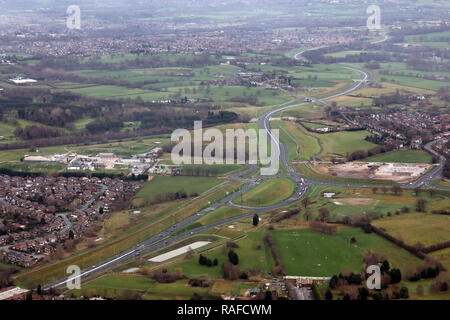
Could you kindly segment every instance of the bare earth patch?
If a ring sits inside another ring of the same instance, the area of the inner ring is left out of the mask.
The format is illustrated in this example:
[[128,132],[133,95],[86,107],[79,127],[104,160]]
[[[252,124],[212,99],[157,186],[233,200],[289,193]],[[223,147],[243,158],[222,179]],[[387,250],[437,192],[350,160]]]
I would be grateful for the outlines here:
[[340,197],[339,202],[357,206],[358,205],[367,205],[371,204],[376,201],[376,200],[369,198],[341,198]]
[[413,181],[432,168],[434,165],[426,164],[404,163],[391,163],[373,162],[369,163],[365,162],[348,162],[341,164],[321,164],[314,167],[315,171],[321,174],[330,174],[334,176],[345,178],[362,179],[390,180],[399,183],[405,183]]

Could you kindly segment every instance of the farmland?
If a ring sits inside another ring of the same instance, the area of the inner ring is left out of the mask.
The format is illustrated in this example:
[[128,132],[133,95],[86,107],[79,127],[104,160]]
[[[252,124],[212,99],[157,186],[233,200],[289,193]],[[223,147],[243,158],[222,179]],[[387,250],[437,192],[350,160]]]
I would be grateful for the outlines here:
[[155,176],[152,180],[145,183],[136,196],[136,200],[142,198],[153,202],[159,194],[182,192],[189,192],[189,194],[200,194],[222,182],[215,177],[195,177],[173,176]]
[[[406,244],[415,245],[419,243],[425,246],[436,244],[450,240],[450,236],[448,231],[450,228],[450,222],[447,216],[444,215],[424,213],[410,213],[397,216],[393,216],[378,220],[373,223],[376,226],[384,229],[390,234],[397,238],[402,239]],[[433,209],[438,210],[440,206],[445,206],[445,201],[438,202],[434,200],[433,205]]]
[[[149,82],[151,83],[141,88],[134,89],[121,86],[101,85],[91,85],[78,88],[74,87],[71,90],[77,93],[97,98],[116,99],[134,99],[139,98],[145,101],[152,101],[165,100],[184,96],[190,99],[212,99],[213,101],[223,103],[228,102],[232,102],[234,98],[246,96],[252,96],[257,97],[257,106],[278,104],[288,101],[282,94],[281,91],[261,88],[248,88],[241,86],[230,85],[224,86],[204,85],[204,81],[214,81],[221,77],[237,77],[240,70],[235,66],[229,65],[213,65],[199,68],[170,67],[162,68],[132,69],[116,71],[88,70],[84,70],[76,71],[75,73],[82,76],[95,79],[113,79],[125,82],[132,85],[138,82]],[[107,63],[113,63],[114,59]]]

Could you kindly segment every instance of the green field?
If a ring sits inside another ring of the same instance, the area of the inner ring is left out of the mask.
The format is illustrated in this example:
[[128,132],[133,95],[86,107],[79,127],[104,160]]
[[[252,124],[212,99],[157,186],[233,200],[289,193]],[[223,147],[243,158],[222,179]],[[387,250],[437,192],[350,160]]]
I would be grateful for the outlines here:
[[[214,82],[220,77],[232,77],[237,78],[240,71],[238,67],[231,65],[212,65],[196,68],[172,67],[118,70],[119,71],[103,70],[83,70],[75,71],[76,74],[93,79],[111,79],[118,80],[131,84],[149,82],[138,89],[114,85],[77,85],[72,84],[68,86],[63,83],[61,88],[66,88],[78,93],[96,98],[109,99],[134,99],[139,98],[148,102],[186,97],[190,99],[206,99],[221,103],[229,103],[247,105],[244,98],[249,97],[256,98],[255,106],[268,106],[283,103],[289,100],[280,90],[276,89],[259,88],[236,85],[223,85],[205,84],[205,82]],[[126,54],[122,57],[101,57],[103,62],[112,63],[129,60]],[[171,55],[164,58],[173,59],[178,55]],[[242,98],[242,103],[232,100],[237,98]]]
[[[366,131],[345,131],[322,134],[308,132],[298,124],[286,121],[273,121],[273,127],[280,129],[280,139],[286,146],[289,160],[310,160],[314,156],[323,160],[328,160],[335,156],[344,157],[353,152],[359,150],[367,150],[376,146],[376,145],[363,139],[370,133]],[[319,140],[322,145],[322,150],[320,149]]]
[[420,150],[399,150],[395,151],[392,151],[385,153],[380,154],[370,157],[364,159],[361,161],[368,162],[385,162],[390,163],[388,162],[409,163],[431,163],[432,155],[424,151]]
[[81,290],[74,290],[70,292],[78,296],[83,295],[89,296],[92,295],[99,295],[110,298],[122,298],[126,291],[136,293],[142,296],[143,299],[150,300],[190,299],[195,293],[201,296],[208,297],[213,297],[210,293],[210,288],[194,288],[187,285],[188,280],[181,280],[168,284],[161,284],[148,277],[136,275],[127,275],[106,275],[85,284]]
[[192,165],[186,164],[188,165],[183,165],[183,170],[186,170],[185,169],[189,172],[196,172],[197,170],[200,172],[210,172],[212,176],[213,175],[218,176],[226,175],[244,168],[243,165],[237,164],[224,164],[218,165],[220,164],[214,165],[216,164],[210,165],[202,165],[190,164]]
[[[312,219],[318,218],[320,208],[325,208],[329,210],[331,221],[341,220],[346,216],[353,220],[361,217],[365,215],[376,217],[377,216],[386,216],[389,212],[393,215],[396,211],[400,212],[403,207],[407,207],[413,212],[418,198],[410,191],[405,191],[400,195],[395,195],[389,188],[385,193],[378,187],[375,194],[370,188],[331,187],[333,186],[313,186],[308,189],[306,196],[312,199],[315,202],[308,206],[307,210],[310,214]],[[436,195],[435,200],[437,205],[442,206],[445,201],[445,197]],[[336,194],[331,198],[326,198],[321,195],[325,192]],[[426,197],[424,192],[422,196],[428,201],[432,201],[432,199]]]
[[382,259],[387,259],[393,268],[399,268],[404,271],[407,268],[411,266],[416,267],[424,262],[424,261],[405,250],[397,246],[391,242],[373,233],[369,234],[358,228],[341,228],[337,235],[347,241],[353,237],[356,239],[356,246],[362,250],[374,252]]
[[[397,216],[387,217],[373,222],[373,225],[384,229],[390,234],[397,238],[401,238],[406,243],[410,245],[416,245],[418,242],[425,246],[436,244],[448,241],[450,240],[450,221],[448,217],[444,215],[421,213],[410,213]],[[448,208],[448,198],[441,201],[441,203],[434,201],[429,206],[430,208],[438,210],[439,206],[443,206]]]
[[208,213],[195,222],[201,225],[208,225],[224,220],[237,216],[240,216],[245,214],[251,212],[251,210],[242,209],[233,207],[226,206],[222,206],[217,209],[212,211]]
[[316,119],[324,116],[324,109],[323,107],[319,105],[306,104],[302,104],[300,105],[283,111],[279,113],[279,116],[284,117],[295,117],[301,119]]
[[448,270],[449,270],[450,266],[450,248],[445,248],[447,249],[444,249],[432,252],[428,254],[431,257],[442,263],[444,267]]
[[[264,232],[248,232],[246,237],[236,242],[240,248],[235,249],[235,251],[239,256],[239,263],[237,267],[242,271],[255,270],[259,270],[261,276],[267,275],[272,271],[274,264],[269,248],[265,245]],[[193,259],[176,263],[166,268],[173,271],[180,270],[185,275],[189,277],[204,278],[214,279],[223,277],[223,273],[221,267],[220,267],[222,263],[228,260],[227,255],[223,247],[203,253],[206,257],[212,259],[217,258],[219,262],[218,266],[212,267],[203,266],[198,263],[198,257],[193,258]]]
[[[272,231],[275,241],[287,274],[300,276],[331,276],[345,270],[350,270],[356,273],[361,271],[364,253],[367,250],[377,253],[380,257],[386,258],[390,261],[392,266],[398,267],[402,269],[408,265],[419,265],[422,261],[405,250],[398,247],[386,240],[374,234],[367,234],[358,228],[343,228],[335,235],[327,235],[310,230],[303,229],[277,230]],[[350,244],[350,240],[353,236],[356,240],[356,244]]]
[[348,55],[354,55],[358,54],[365,53],[365,51],[355,50],[346,50],[348,51],[343,51],[332,53],[327,54],[324,56],[334,57],[339,58],[344,57]]
[[62,163],[54,162],[45,162],[41,163],[37,162],[38,163],[30,162],[21,162],[6,162],[0,163],[0,168],[18,172],[46,173],[62,171],[67,165]]
[[271,232],[273,236],[287,274],[293,276],[331,276],[338,273],[344,269],[349,269],[357,274],[360,271],[362,266],[363,251],[350,244],[348,240],[337,236],[331,236],[319,233],[311,230],[299,229],[293,229],[291,230],[275,230]]
[[172,193],[183,191],[189,195],[194,194],[200,194],[223,182],[213,177],[199,177],[177,176],[155,176],[152,181],[147,181],[139,191],[135,198],[138,199],[148,199],[150,202],[156,199],[159,194]]
[[[444,31],[440,32],[436,32],[424,34],[412,35],[405,36],[404,43],[413,44],[430,47],[439,48],[448,48],[449,46],[450,31]],[[447,39],[446,41],[442,39]]]
[[279,178],[277,179],[269,179],[264,181],[254,188],[234,200],[234,203],[247,206],[254,207],[261,207],[273,205],[282,201],[290,197],[293,193],[295,189],[295,183],[293,180],[286,178]]
[[378,74],[376,77],[377,80],[382,81],[386,81],[391,82],[402,85],[413,87],[421,88],[431,90],[437,90],[442,87],[446,86],[446,82],[438,81],[434,80],[424,79],[413,77],[404,76],[390,75]]
[[312,159],[314,155],[318,154],[320,152],[320,148],[318,143],[318,139],[304,129],[298,124],[292,122],[282,121],[273,121],[271,123],[272,127],[280,130],[280,140],[285,144],[287,151],[289,160],[303,160],[303,161]]
[[243,209],[234,207],[226,206],[222,206],[210,212],[203,216],[194,222],[191,223],[185,227],[179,230],[174,234],[178,235],[203,226],[209,225],[231,218],[244,215],[253,211],[249,209]]
[[370,133],[366,131],[344,131],[342,132],[337,132],[325,134],[314,134],[319,138],[322,143],[323,147],[323,151],[320,156],[320,158],[329,159],[335,156],[345,157],[346,155],[358,150],[366,150],[375,147],[376,145],[363,139]]

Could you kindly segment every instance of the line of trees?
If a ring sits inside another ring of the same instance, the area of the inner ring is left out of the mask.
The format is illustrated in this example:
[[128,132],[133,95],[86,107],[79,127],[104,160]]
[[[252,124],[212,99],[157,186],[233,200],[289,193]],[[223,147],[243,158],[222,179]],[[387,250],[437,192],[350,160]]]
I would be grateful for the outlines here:
[[288,210],[285,212],[280,212],[275,214],[271,216],[271,220],[269,220],[273,223],[276,223],[289,218],[299,213],[300,211],[300,209],[295,208],[293,209]]
[[275,244],[273,237],[271,233],[266,233],[266,240],[271,250],[272,255],[275,262],[274,274],[279,275],[285,275],[285,269],[283,264],[281,260],[281,257]]
[[337,227],[333,225],[330,225],[324,222],[320,221],[311,221],[309,224],[310,229],[315,231],[323,233],[329,235],[333,235],[337,233]]
[[[379,154],[391,151],[395,149],[395,147],[391,145],[385,145],[381,146],[377,146],[372,148],[368,150],[357,150],[351,153],[347,158],[348,161],[353,161],[362,159],[370,157]],[[368,141],[373,138],[367,138],[366,136],[366,140]]]
[[211,166],[191,165],[184,165],[181,171],[181,175],[188,176],[217,176],[219,171],[219,168],[215,166]]

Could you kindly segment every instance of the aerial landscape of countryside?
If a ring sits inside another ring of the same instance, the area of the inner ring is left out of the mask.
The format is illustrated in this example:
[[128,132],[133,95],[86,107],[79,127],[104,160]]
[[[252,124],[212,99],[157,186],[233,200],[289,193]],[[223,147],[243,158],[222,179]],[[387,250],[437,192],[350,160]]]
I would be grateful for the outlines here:
[[196,0],[112,1],[0,0],[2,15],[0,22],[0,300],[135,300],[220,301],[373,300],[450,300],[450,2],[443,0],[424,1],[396,0],[372,1],[342,0]]

